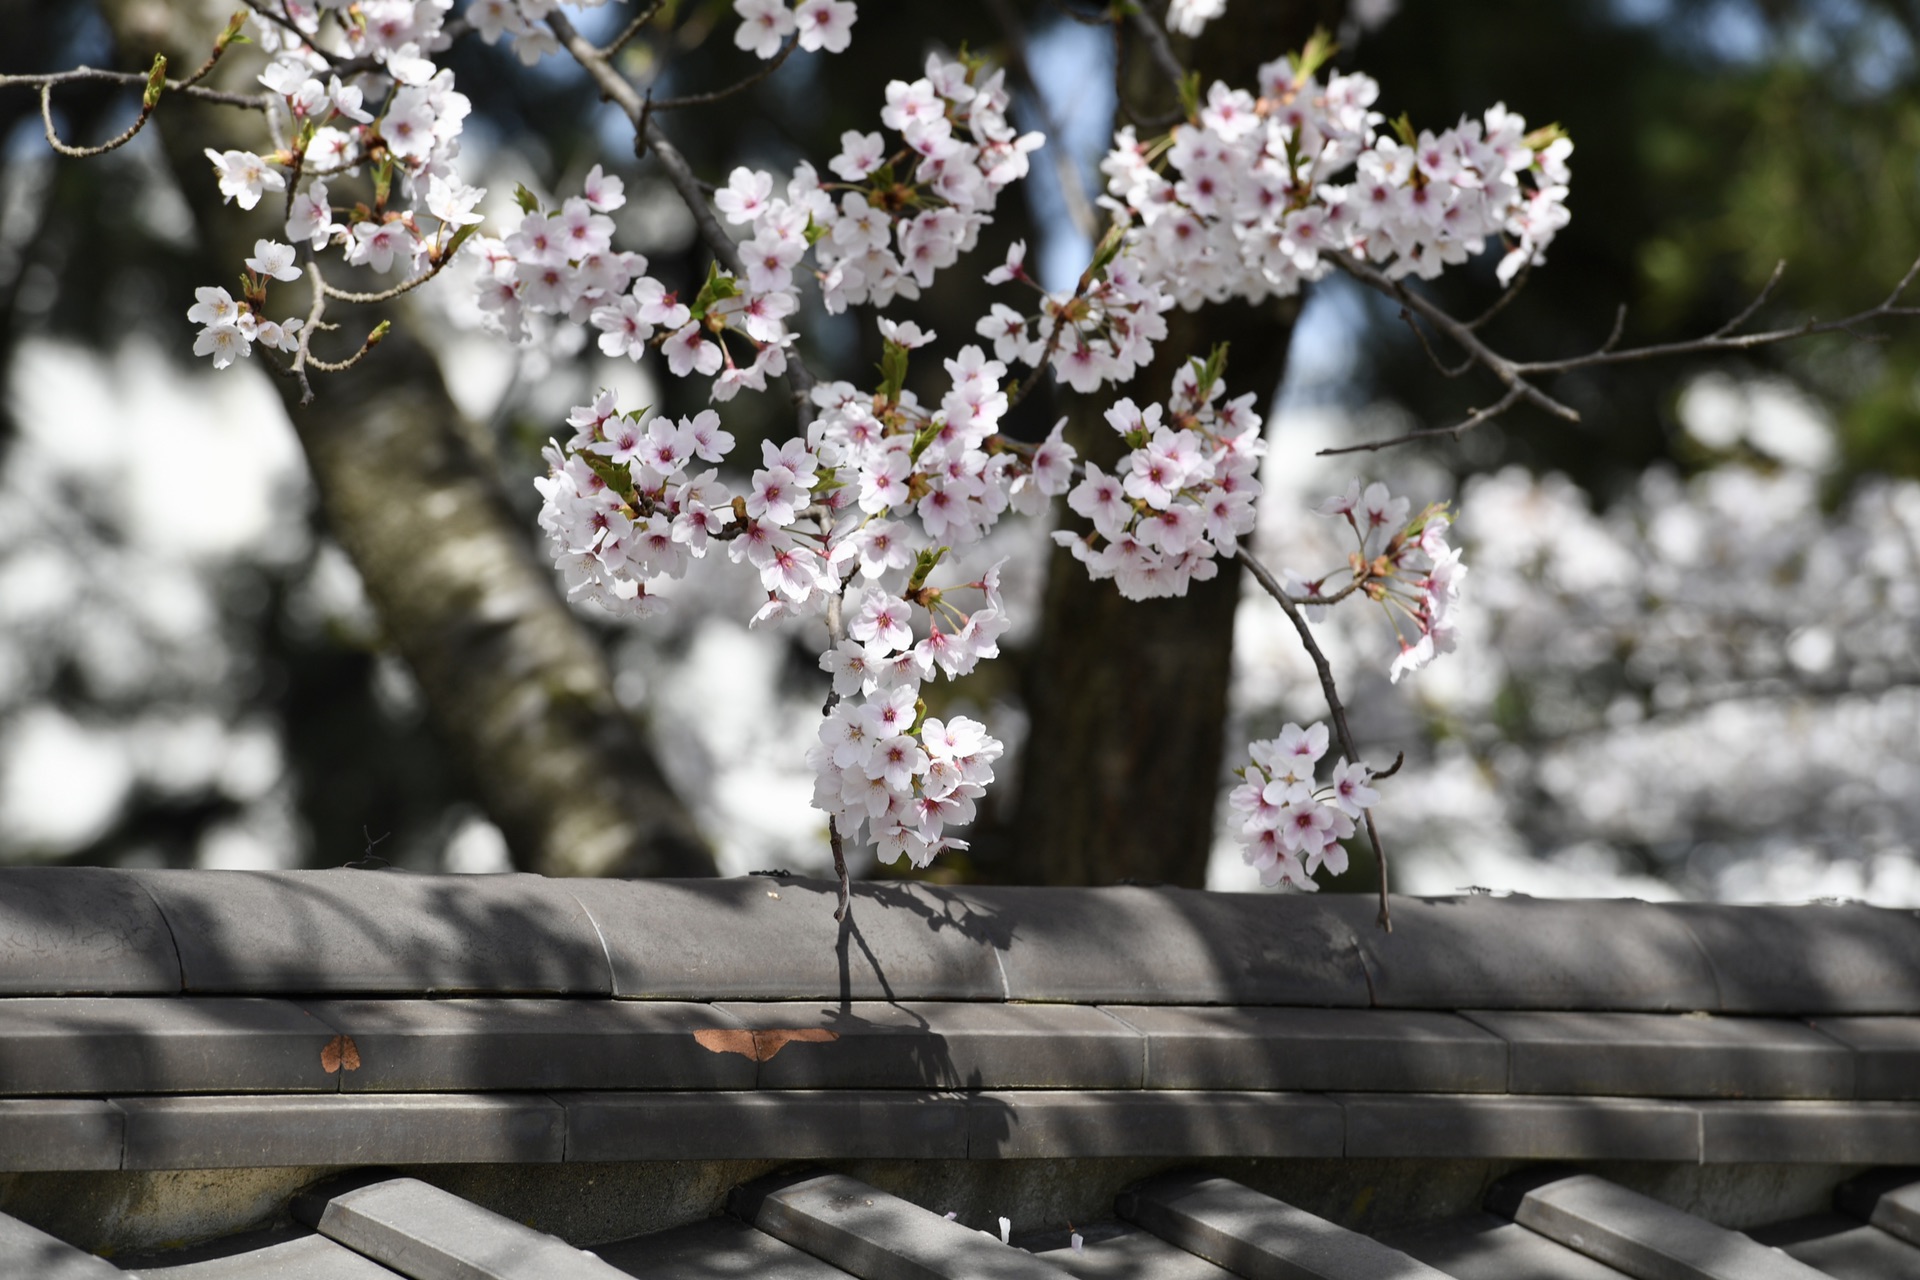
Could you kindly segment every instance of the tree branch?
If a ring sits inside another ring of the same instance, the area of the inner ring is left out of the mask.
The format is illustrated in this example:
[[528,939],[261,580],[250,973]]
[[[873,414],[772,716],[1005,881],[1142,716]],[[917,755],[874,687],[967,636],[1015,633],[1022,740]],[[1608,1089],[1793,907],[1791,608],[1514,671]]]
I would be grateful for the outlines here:
[[[1572,423],[1580,420],[1576,411],[1540,390],[1531,379],[1589,368],[1679,356],[1741,352],[1819,334],[1844,333],[1864,341],[1860,326],[1879,320],[1920,317],[1920,306],[1902,305],[1901,300],[1920,273],[1920,257],[1915,260],[1887,296],[1877,304],[1846,317],[1745,334],[1737,332],[1767,302],[1784,274],[1785,262],[1778,263],[1765,284],[1745,307],[1713,332],[1699,338],[1620,349],[1626,315],[1625,306],[1618,309],[1610,335],[1597,349],[1580,355],[1544,360],[1516,361],[1499,354],[1483,342],[1474,331],[1502,309],[1519,289],[1519,279],[1489,311],[1472,322],[1461,322],[1432,301],[1352,255],[1329,254],[1326,260],[1367,286],[1403,304],[1403,314],[1429,358],[1444,376],[1455,377],[1477,364],[1494,374],[1509,390],[1496,403],[1449,427],[1426,428],[1388,439],[1321,450],[1320,456],[1382,449],[1443,435],[1458,439],[1465,431],[1503,414],[1524,400]],[[1416,313],[1461,348],[1467,357],[1459,367],[1443,365],[1410,314]]]
[[[562,12],[554,11],[547,19],[549,28],[600,89],[604,97],[616,104],[636,127],[636,154],[652,150],[692,217],[703,241],[721,266],[739,279],[745,275],[735,242],[721,226],[688,162],[651,118],[645,100],[638,90],[615,69],[604,53],[579,34]],[[786,375],[796,407],[808,405],[815,381],[796,350],[788,349]]]
[[[1274,576],[1242,543],[1234,554],[1249,570],[1264,590],[1278,602],[1293,626],[1315,667],[1338,739],[1349,763],[1360,763],[1361,759],[1352,737],[1330,664],[1314,638],[1310,627],[1294,601]],[[1370,809],[1363,811],[1363,822],[1380,871],[1378,923],[1384,931],[1391,932],[1387,857]]]

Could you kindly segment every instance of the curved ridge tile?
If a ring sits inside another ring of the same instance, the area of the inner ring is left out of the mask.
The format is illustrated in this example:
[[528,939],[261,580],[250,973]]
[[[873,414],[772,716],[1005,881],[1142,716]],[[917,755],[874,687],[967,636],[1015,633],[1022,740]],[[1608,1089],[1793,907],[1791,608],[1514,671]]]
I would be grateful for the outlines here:
[[1350,924],[1327,898],[1209,892],[1167,887],[1058,888],[969,886],[952,895],[1007,925],[1006,966],[1009,999],[1067,1003],[1208,1005],[1225,1004],[1365,1007],[1369,1002],[1368,979]]
[[1852,904],[1758,907],[1703,903],[1677,903],[1663,907],[1692,932],[1712,964],[1720,991],[1720,1011],[1732,1013],[1802,1014],[1902,1014],[1920,1012],[1920,912]]
[[126,873],[152,893],[173,932],[187,991],[203,993],[354,994],[457,992],[608,994],[612,987],[605,954],[590,917],[562,884],[536,875],[446,876],[339,868],[320,871],[140,871]]
[[84,994],[167,994],[182,990],[181,964],[168,926],[157,904],[128,872],[100,868],[0,868],[0,996]]
[[598,928],[611,964],[613,994],[627,998],[771,1000],[807,999],[878,1000],[1002,1000],[1007,995],[999,958],[1010,928],[999,911],[976,906],[939,887],[905,883],[861,883],[853,885],[850,919],[842,925],[833,920],[837,889],[833,882],[795,877],[750,876],[723,880],[578,880],[566,884]]
[[1560,900],[1480,896],[1393,900],[1393,933],[1386,933],[1374,926],[1375,900],[1354,895],[1324,895],[1321,901],[1348,920],[1372,981],[1374,1004],[1384,1008],[1433,1009],[1606,1010],[1673,1012],[1718,1009],[1720,1000],[1713,969],[1684,922],[1666,908],[1632,899]]

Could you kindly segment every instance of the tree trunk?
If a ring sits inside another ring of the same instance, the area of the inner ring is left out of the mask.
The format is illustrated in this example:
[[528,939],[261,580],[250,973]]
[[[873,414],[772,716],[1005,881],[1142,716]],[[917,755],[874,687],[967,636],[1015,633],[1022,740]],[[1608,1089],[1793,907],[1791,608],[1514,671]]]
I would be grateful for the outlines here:
[[[1238,561],[1221,560],[1218,578],[1194,585],[1185,599],[1125,601],[1110,582],[1093,582],[1067,552],[1057,549],[1051,561],[1039,632],[1025,662],[1025,698],[1031,726],[1021,757],[1018,798],[1011,820],[982,841],[1008,878],[1052,884],[1099,884],[1122,880],[1204,885],[1220,778],[1234,620],[1242,578]],[[1258,406],[1268,406],[1282,378],[1297,302],[1211,307],[1198,314],[1174,312],[1159,358],[1124,392],[1142,404],[1166,398],[1172,373],[1187,359],[1224,340],[1232,345],[1226,380],[1232,395],[1254,390]],[[1302,45],[1316,23],[1337,25],[1343,5],[1322,1],[1239,7],[1211,25],[1196,44],[1190,64],[1233,85],[1252,85],[1258,64]],[[1072,428],[1083,454],[1107,466],[1121,453],[1119,441],[1099,415],[1116,393],[1071,403]],[[1173,103],[1171,94],[1142,57],[1126,75],[1135,112],[1149,116]],[[1068,513],[1071,528],[1085,524]]]
[[[704,875],[714,873],[712,858],[687,809],[667,782],[638,727],[614,699],[610,668],[595,639],[570,612],[531,545],[532,531],[509,509],[497,472],[470,444],[435,360],[406,334],[407,316],[397,313],[390,337],[352,370],[314,377],[314,401],[303,407],[298,386],[277,379],[319,491],[327,524],[353,562],[381,619],[386,637],[412,669],[439,737],[470,779],[474,796],[504,834],[517,867],[552,875]],[[258,147],[254,115],[169,95],[154,119],[171,166],[198,219],[209,281],[230,279],[263,221],[221,206],[202,147]],[[127,64],[144,68],[156,48],[167,52],[172,66],[196,66],[218,32],[192,15],[153,5],[113,2],[105,6]],[[335,359],[382,319],[383,311],[335,303],[331,317],[344,327],[315,342]],[[243,74],[231,88],[253,91]]]

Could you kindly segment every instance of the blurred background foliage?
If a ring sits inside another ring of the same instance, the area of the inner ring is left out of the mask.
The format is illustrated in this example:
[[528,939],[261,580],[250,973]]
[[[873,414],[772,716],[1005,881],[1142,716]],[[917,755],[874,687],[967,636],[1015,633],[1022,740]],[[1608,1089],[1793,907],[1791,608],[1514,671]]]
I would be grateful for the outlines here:
[[[246,545],[174,554],[154,532],[170,478],[117,452],[143,422],[98,420],[121,400],[46,391],[50,352],[127,386],[125,352],[160,351],[197,404],[239,432],[272,433],[273,397],[236,400],[190,359],[192,289],[230,274],[236,231],[203,225],[157,147],[140,145],[88,162],[49,156],[32,92],[0,88],[0,571],[0,859],[183,865],[339,864],[371,846],[405,865],[488,869],[508,858],[472,780],[446,762],[417,691],[325,529],[296,459],[265,468],[283,487]],[[1788,266],[1756,326],[1855,311],[1881,298],[1920,251],[1920,6],[1895,0],[1580,0],[1259,5],[1233,0],[1213,35],[1244,30],[1257,6],[1339,26],[1342,66],[1368,71],[1385,87],[1380,108],[1437,128],[1502,100],[1536,124],[1559,121],[1575,139],[1572,225],[1487,337],[1513,356],[1556,355],[1600,344],[1624,305],[1629,345],[1708,333],[1747,304],[1783,259]],[[913,77],[928,50],[968,48],[1014,64],[1024,127],[1064,127],[1062,144],[1089,190],[1112,108],[1113,44],[1086,1],[914,5],[867,0],[847,56],[797,57],[742,99],[664,119],[700,174],[717,183],[738,162],[777,168],[833,154],[842,130],[871,128],[888,79]],[[645,251],[660,276],[696,280],[706,258],[649,161],[633,159],[630,129],[561,58],[524,69],[508,50],[466,38],[446,58],[476,108],[466,147],[478,182],[565,194],[596,161],[629,181],[618,244]],[[1654,466],[1689,476],[1725,460],[1679,426],[1679,392],[1709,365],[1678,359],[1583,372],[1550,389],[1584,415],[1574,427],[1521,411],[1420,459],[1458,487],[1513,464],[1564,475],[1599,504],[1627,495]],[[1355,423],[1449,423],[1492,397],[1485,378],[1442,379],[1389,304],[1335,281],[1313,299],[1297,332],[1285,405],[1342,407]],[[1836,425],[1840,463],[1824,472],[1824,501],[1836,507],[1866,476],[1920,476],[1920,325],[1712,360],[1723,374],[1785,378],[1822,404]],[[537,452],[571,401],[617,375],[588,343],[515,354],[472,334],[434,346],[531,537]],[[688,616],[649,639],[580,613],[615,659],[621,702],[649,724],[676,783],[710,790],[726,765],[673,728],[675,663],[723,662],[732,650]],[[15,0],[0,7],[0,73],[91,65],[144,68],[151,51],[115,40],[107,11],[79,0]],[[628,53],[624,70],[665,96],[732,82],[756,65],[732,46],[725,0],[680,0]],[[992,263],[1015,238],[1071,273],[1084,246],[1043,159],[1026,200],[1008,198],[972,262]],[[802,346],[815,370],[858,380],[879,356],[870,322],[808,313]],[[978,271],[961,268],[891,314],[949,331],[990,301]],[[94,140],[119,129],[128,96],[79,85],[56,98],[66,136]],[[758,679],[802,704],[819,700],[811,650],[797,637]],[[960,694],[1018,717],[1023,658],[1017,650]],[[1495,296],[1490,258],[1433,286],[1457,315],[1478,314]],[[724,411],[742,441],[791,429],[779,398],[742,396]],[[102,772],[59,820],[29,814],[56,777]],[[960,874],[1020,878],[1005,837],[956,862]],[[704,407],[695,383],[643,379],[638,388],[670,414]],[[1038,436],[1062,407],[1036,395],[1012,427]],[[695,806],[712,823],[744,806]],[[777,737],[770,714],[741,733]],[[438,312],[412,316],[430,343]],[[1194,879],[1203,850],[1170,877]]]

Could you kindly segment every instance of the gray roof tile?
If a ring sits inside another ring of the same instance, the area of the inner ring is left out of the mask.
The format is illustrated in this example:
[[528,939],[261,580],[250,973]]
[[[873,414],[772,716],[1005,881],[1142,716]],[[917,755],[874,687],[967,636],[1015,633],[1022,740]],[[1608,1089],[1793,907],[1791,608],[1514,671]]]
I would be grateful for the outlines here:
[[1740,1233],[1716,1225],[1594,1175],[1577,1174],[1530,1186],[1496,1187],[1489,1204],[1497,1208],[1515,1197],[1513,1220],[1582,1253],[1645,1280],[1821,1280],[1821,1273]]
[[312,1224],[323,1235],[416,1280],[625,1280],[628,1275],[589,1253],[414,1178],[395,1178],[343,1191],[328,1198]]
[[1674,904],[1664,908],[1689,928],[1711,961],[1720,995],[1717,1010],[1729,1013],[1813,1014],[1883,1014],[1920,1013],[1920,913],[1851,904],[1817,904],[1759,909],[1721,904]]
[[1477,1092],[1505,1091],[1508,1053],[1500,1039],[1455,1014],[1423,1011],[1233,1007],[1103,1006],[1103,1010],[1142,1032],[1146,1038],[1146,1087],[1157,1089],[1240,1089]]
[[765,1180],[737,1189],[730,1200],[731,1211],[754,1226],[865,1280],[982,1280],[1061,1280],[1063,1272],[1046,1261],[841,1174],[816,1174]]
[[1164,1176],[1125,1192],[1115,1202],[1119,1214],[1186,1250],[1243,1276],[1296,1278],[1308,1280],[1445,1280],[1441,1273],[1380,1242],[1224,1178],[1195,1172]]
[[37,1171],[54,1172],[110,1170],[121,1168],[125,1117],[122,1110],[109,1101],[93,1099],[48,1099],[0,1099],[0,1171]]
[[967,1103],[960,1095],[911,1091],[820,1090],[749,1093],[573,1093],[552,1095],[567,1115],[567,1160],[604,1161],[872,1158],[911,1159],[963,1158],[967,1152]]
[[1101,1222],[1084,1227],[1082,1250],[1074,1251],[1068,1231],[1049,1232],[1040,1237],[1014,1241],[1080,1280],[1233,1280],[1233,1273],[1165,1241],[1152,1233],[1118,1222]]
[[1815,1018],[1813,1027],[1852,1049],[1855,1055],[1855,1096],[1860,1099],[1895,1100],[1920,1099],[1920,1017],[1854,1017],[1837,1016]]
[[1695,1104],[1633,1099],[1493,1096],[1336,1094],[1345,1111],[1347,1157],[1558,1160],[1596,1160],[1617,1159],[1695,1161],[1701,1157],[1700,1124]]
[[0,1093],[12,1095],[100,1093],[333,1091],[339,1079],[323,1069],[322,1050],[336,1032],[287,1001],[252,998],[172,998],[61,997],[0,999]]
[[1369,1002],[1367,980],[1349,924],[1322,900],[1255,894],[1210,893],[1174,888],[1117,887],[1103,889],[970,887],[952,892],[982,915],[1002,923],[1008,940],[1003,956],[1009,999],[1111,1004],[1281,1004],[1363,1007]]
[[593,1252],[617,1268],[645,1280],[843,1280],[846,1272],[736,1219],[714,1219],[595,1248]]
[[229,1254],[176,1265],[143,1265],[136,1268],[140,1280],[394,1280],[398,1273],[371,1260],[357,1252],[318,1234],[302,1234]]
[[1844,1184],[1836,1192],[1834,1206],[1914,1245],[1920,1245],[1920,1170],[1908,1168],[1875,1171]]
[[1752,1230],[1748,1234],[1764,1245],[1778,1249],[1837,1280],[1910,1280],[1920,1274],[1920,1249],[1879,1229],[1837,1214],[1827,1213]]
[[708,1005],[682,1002],[629,1002],[601,999],[450,998],[427,1000],[308,1000],[300,1006],[353,1039],[360,1066],[338,1074],[341,1089],[349,1092],[622,1089],[749,1089],[755,1084],[753,1062],[703,1045],[698,1035],[737,1029],[737,1022]]
[[11,1216],[0,1213],[0,1280],[120,1280],[124,1274],[111,1264]]
[[1327,895],[1324,900],[1348,919],[1367,966],[1375,1006],[1390,1008],[1684,1011],[1718,1008],[1713,969],[1685,924],[1666,907],[1633,900],[1555,900],[1477,895],[1453,898],[1398,899],[1393,903],[1394,932],[1386,934],[1373,926],[1374,902],[1359,895]]
[[969,1157],[1007,1159],[1141,1157],[1287,1157],[1330,1158],[1342,1155],[1343,1121],[1340,1106],[1325,1098],[1306,1094],[1154,1091],[1062,1092],[1030,1090],[980,1093],[969,1097]]
[[1768,1102],[1702,1101],[1695,1104],[1702,1121],[1702,1160],[1708,1163],[1769,1162],[1773,1163],[1888,1164],[1920,1162],[1920,1108],[1911,1104],[1856,1102]]
[[1628,1274],[1590,1258],[1514,1222],[1492,1214],[1480,1213],[1419,1227],[1382,1233],[1380,1240],[1452,1276],[1481,1280],[1620,1280]]
[[561,1161],[564,1152],[563,1115],[558,1105],[540,1095],[331,1095],[122,1098],[117,1103],[126,1115],[125,1169],[175,1169],[419,1163],[545,1163]]
[[1008,937],[1008,923],[936,887],[902,883],[854,885],[850,923],[843,927],[832,920],[836,889],[831,882],[789,877],[753,877],[705,881],[580,880],[567,884],[604,936],[616,995],[639,998],[999,1000],[1007,994],[998,956]]
[[1516,1093],[1577,1094],[1678,1097],[1851,1098],[1854,1084],[1854,1056],[1844,1045],[1806,1025],[1789,1020],[1623,1013],[1464,1011],[1466,1016],[1506,1041],[1511,1048],[1510,1087]]
[[157,994],[181,990],[181,968],[170,932],[157,904],[129,874],[105,868],[0,868],[0,994]]
[[451,992],[532,993],[610,993],[611,983],[606,954],[590,918],[561,882],[531,875],[451,877],[343,869],[304,872],[148,871],[127,872],[159,902],[179,949],[185,989],[200,993],[357,994]]
[[1085,1006],[946,1002],[853,1002],[843,1006],[801,1002],[725,1003],[715,1007],[760,1035],[740,1042],[737,1052],[760,1057],[758,1083],[760,1088],[1041,1088],[1124,1089],[1141,1087],[1144,1060],[1143,1037],[1122,1021]]

